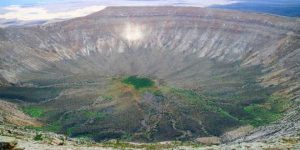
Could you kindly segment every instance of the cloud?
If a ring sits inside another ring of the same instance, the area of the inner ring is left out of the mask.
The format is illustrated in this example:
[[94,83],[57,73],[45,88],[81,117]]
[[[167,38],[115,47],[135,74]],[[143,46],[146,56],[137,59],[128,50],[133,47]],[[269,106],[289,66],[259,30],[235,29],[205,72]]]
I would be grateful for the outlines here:
[[13,19],[25,21],[42,20],[62,19],[65,19],[79,17],[83,16],[102,10],[107,7],[103,6],[99,6],[95,5],[96,6],[88,6],[80,9],[70,10],[62,12],[50,12],[46,9],[41,7],[31,7],[11,6],[3,8],[7,11],[7,12],[3,14],[0,14],[0,19],[4,19],[13,20]]

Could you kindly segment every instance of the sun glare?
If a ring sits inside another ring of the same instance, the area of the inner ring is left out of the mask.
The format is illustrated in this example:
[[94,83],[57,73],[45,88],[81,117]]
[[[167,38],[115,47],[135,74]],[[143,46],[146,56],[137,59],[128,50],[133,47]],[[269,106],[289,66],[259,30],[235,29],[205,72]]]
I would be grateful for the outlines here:
[[143,27],[139,25],[131,23],[127,23],[124,28],[123,31],[123,35],[122,33],[123,38],[124,38],[129,41],[137,41],[143,38],[144,34],[143,36]]

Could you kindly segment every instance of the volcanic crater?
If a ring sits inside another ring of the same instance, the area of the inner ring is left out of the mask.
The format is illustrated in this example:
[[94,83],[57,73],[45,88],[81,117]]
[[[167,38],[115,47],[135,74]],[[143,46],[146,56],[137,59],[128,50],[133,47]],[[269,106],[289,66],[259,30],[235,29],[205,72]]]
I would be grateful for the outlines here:
[[[55,23],[29,27],[7,27],[0,30],[0,98],[13,102],[21,106],[24,112],[42,122],[43,126],[36,128],[65,134],[72,137],[89,137],[99,141],[111,139],[122,139],[130,141],[148,141],[187,140],[200,137],[223,136],[229,131],[246,126],[261,127],[250,135],[248,140],[269,136],[271,131],[266,126],[277,123],[278,133],[285,129],[285,134],[293,133],[292,127],[286,126],[279,120],[299,120],[299,111],[291,115],[286,114],[294,111],[299,105],[300,85],[299,81],[300,47],[300,21],[292,18],[252,13],[192,7],[109,7],[101,11],[88,16]],[[231,141],[233,137],[224,140]]]

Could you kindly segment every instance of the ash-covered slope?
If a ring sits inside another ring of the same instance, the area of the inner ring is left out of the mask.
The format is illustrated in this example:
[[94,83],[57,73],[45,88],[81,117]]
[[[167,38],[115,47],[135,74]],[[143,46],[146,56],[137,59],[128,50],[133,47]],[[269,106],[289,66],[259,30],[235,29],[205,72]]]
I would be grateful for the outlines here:
[[[28,77],[21,77],[24,72],[40,71],[51,67],[59,72],[63,71],[70,74],[86,73],[109,74],[129,73],[152,74],[163,77],[185,67],[183,59],[190,56],[197,58],[207,58],[233,62],[240,61],[246,65],[262,64],[267,65],[279,62],[283,65],[293,59],[285,57],[297,57],[299,38],[300,22],[293,19],[262,15],[199,8],[177,7],[112,7],[89,16],[72,20],[43,26],[23,28],[11,28],[1,29],[1,74],[4,79],[11,82],[25,81]],[[86,56],[92,56],[82,64],[73,64],[65,61],[80,59]],[[58,65],[61,61],[73,69]],[[294,61],[288,67],[293,67]]]
[[[111,119],[96,121],[90,118],[79,120],[63,120],[61,132],[67,132],[65,128],[71,128],[75,130],[72,135],[90,134],[96,131],[107,131],[100,135],[92,136],[101,139],[106,135],[117,137],[132,134],[139,139],[139,133],[149,132],[150,139],[159,140],[164,140],[183,137],[210,136],[218,136],[231,129],[249,123],[255,125],[260,125],[275,121],[278,115],[297,108],[299,99],[300,27],[300,21],[291,18],[209,9],[186,7],[110,7],[89,16],[41,26],[18,28],[8,28],[0,29],[0,83],[2,87],[0,96],[10,99],[15,98],[25,101],[47,101],[39,106],[51,112],[42,119],[50,121],[68,116],[72,117],[71,113],[82,115],[81,110],[95,110],[113,114],[114,121]],[[160,96],[155,93],[133,90],[126,87],[117,81],[109,82],[106,77],[138,75],[150,77],[156,81],[156,87],[161,92],[164,101],[160,102]],[[129,115],[136,114],[127,120],[116,117],[125,113]],[[20,86],[26,87],[25,94],[11,91],[18,91]],[[62,89],[73,86],[85,86],[78,89]],[[81,127],[75,126],[80,122],[86,122]],[[105,102],[105,99],[112,99],[112,102]],[[154,111],[154,118],[148,113]],[[97,83],[97,88],[89,86]],[[181,90],[173,90],[173,86]],[[60,89],[50,89],[56,86]],[[33,89],[42,87],[47,89]],[[192,100],[202,101],[196,103]],[[39,93],[45,93],[42,97]],[[223,123],[225,126],[217,126]],[[106,93],[112,94],[107,97]],[[188,121],[188,125],[183,124]]]

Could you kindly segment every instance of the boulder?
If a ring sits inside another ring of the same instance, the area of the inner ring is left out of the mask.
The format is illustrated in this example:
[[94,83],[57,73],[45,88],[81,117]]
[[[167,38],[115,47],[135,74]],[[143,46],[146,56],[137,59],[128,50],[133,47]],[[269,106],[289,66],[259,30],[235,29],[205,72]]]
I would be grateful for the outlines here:
[[0,141],[0,150],[15,150],[17,145],[17,142],[15,141],[8,142],[4,141]]
[[196,141],[197,142],[204,145],[216,145],[221,144],[221,138],[217,137],[200,137],[202,138],[197,138]]
[[243,126],[228,132],[224,133],[221,137],[222,140],[220,140],[224,143],[233,141],[237,139],[245,136],[253,130],[254,128],[253,126],[247,125],[248,126]]
[[64,141],[60,139],[56,138],[52,139],[52,140],[50,144],[53,145],[64,145]]

